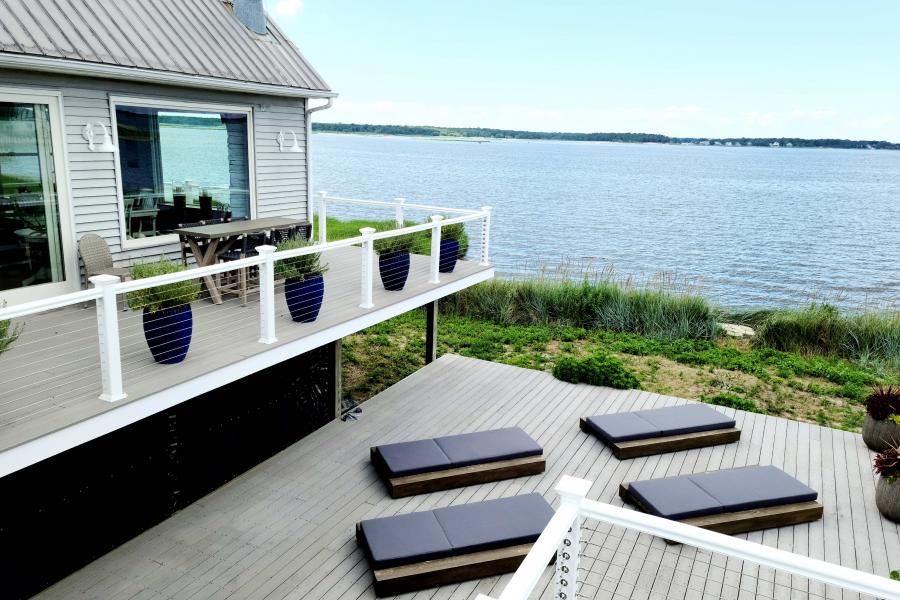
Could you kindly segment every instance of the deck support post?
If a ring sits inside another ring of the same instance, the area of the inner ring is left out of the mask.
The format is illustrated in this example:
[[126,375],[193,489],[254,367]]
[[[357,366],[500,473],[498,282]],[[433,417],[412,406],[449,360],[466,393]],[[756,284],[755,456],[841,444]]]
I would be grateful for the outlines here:
[[480,208],[485,214],[482,222],[481,243],[481,257],[480,264],[485,266],[489,265],[489,250],[490,236],[491,216],[492,206],[484,206]]
[[259,343],[270,344],[277,342],[275,327],[274,257],[276,247],[269,245],[260,245],[256,249],[260,256],[264,258],[264,262],[259,265],[260,315],[260,334]]
[[[581,518],[580,513],[576,512],[575,517],[564,537],[557,553],[554,581],[555,593],[554,600],[575,600],[577,591],[578,579],[578,569],[580,554],[580,536]],[[561,509],[565,506],[574,506],[579,508],[585,500],[593,482],[568,476],[564,476],[555,488],[561,499]]]
[[332,381],[334,396],[335,407],[334,416],[335,419],[341,419],[343,407],[342,402],[342,337],[332,342],[332,358],[333,366]]
[[373,308],[374,305],[372,300],[373,288],[374,245],[374,241],[371,236],[376,232],[376,228],[366,227],[359,230],[364,239],[362,246],[361,275],[361,297],[360,308],[367,309]]
[[117,296],[114,286],[120,282],[120,277],[109,275],[99,275],[88,278],[90,282],[102,292],[102,296],[97,299],[96,303],[102,386],[101,400],[112,402],[123,399],[127,396],[124,391],[121,360],[120,340],[118,322]]
[[426,312],[425,352],[425,364],[429,364],[435,361],[437,357],[437,332],[438,310],[438,300],[425,304]]
[[398,228],[402,228],[405,224],[404,205],[406,201],[404,198],[395,198],[396,205],[395,206],[395,223]]
[[327,214],[326,204],[327,192],[321,190],[318,194],[318,211],[319,215],[318,230],[318,244],[326,243],[327,239],[326,222],[326,212]]
[[441,227],[441,222],[444,217],[440,215],[431,215],[432,226],[430,268],[430,283],[439,285],[440,281],[439,275],[440,257]]

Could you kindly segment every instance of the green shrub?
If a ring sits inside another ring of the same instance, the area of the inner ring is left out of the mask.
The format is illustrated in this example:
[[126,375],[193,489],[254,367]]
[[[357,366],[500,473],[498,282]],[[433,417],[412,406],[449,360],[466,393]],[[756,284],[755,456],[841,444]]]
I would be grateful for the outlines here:
[[754,401],[750,399],[740,397],[732,393],[725,392],[707,397],[701,397],[701,400],[706,403],[745,411],[752,412],[758,412],[758,408]]
[[572,383],[585,383],[593,385],[601,385],[621,389],[640,389],[640,383],[636,376],[626,368],[622,362],[613,356],[603,354],[599,354],[583,359],[564,357],[558,360],[553,370],[553,375],[560,380]]
[[892,570],[890,573],[890,578],[893,580],[900,581],[900,570]]
[[[422,234],[403,234],[387,238],[377,239],[374,242],[374,251],[380,255],[399,253],[410,252]],[[375,228],[380,232],[385,231],[390,231],[398,229],[393,223],[389,226],[381,225]]]
[[[199,296],[200,284],[195,278],[187,280],[128,292],[127,301],[130,308],[134,310],[143,309],[151,313],[192,303]],[[159,262],[136,264],[131,269],[131,275],[133,279],[140,279],[184,271],[186,267],[178,263],[174,263],[163,257]]]
[[814,305],[802,310],[790,309],[773,311],[757,330],[754,340],[754,345],[790,352],[841,357],[864,362],[880,361],[890,368],[900,368],[900,313],[872,312],[856,315],[843,315],[832,305]]
[[[312,253],[275,261],[275,279],[297,279],[301,280],[327,272],[329,265],[321,265],[321,253]],[[278,251],[291,250],[308,247],[314,244],[302,239],[290,239],[277,246]]]
[[442,309],[448,313],[505,324],[550,324],[608,330],[615,332],[631,332],[662,339],[711,339],[716,335],[718,328],[716,315],[705,299],[699,297],[652,290],[629,289],[610,282],[576,284],[541,281],[523,281],[493,280],[461,291],[442,302]]
[[[0,355],[9,350],[18,338],[21,332],[21,326],[18,327],[14,327],[9,320],[0,320]],[[3,302],[0,306],[0,308],[5,307],[7,303]]]

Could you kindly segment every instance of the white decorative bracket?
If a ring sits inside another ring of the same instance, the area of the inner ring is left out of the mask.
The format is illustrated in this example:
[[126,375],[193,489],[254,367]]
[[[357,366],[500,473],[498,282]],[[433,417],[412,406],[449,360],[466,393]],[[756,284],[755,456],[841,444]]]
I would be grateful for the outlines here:
[[[108,128],[101,122],[97,121],[88,123],[82,128],[82,136],[88,143],[89,150],[93,152],[116,152],[117,148],[112,142]],[[102,131],[101,141],[97,144],[95,130],[98,125]]]
[[277,134],[277,140],[280,152],[299,153],[304,153],[304,149],[299,144],[295,131],[289,129],[288,132],[293,136],[293,141],[292,145],[286,148],[285,143],[287,136],[284,129]]

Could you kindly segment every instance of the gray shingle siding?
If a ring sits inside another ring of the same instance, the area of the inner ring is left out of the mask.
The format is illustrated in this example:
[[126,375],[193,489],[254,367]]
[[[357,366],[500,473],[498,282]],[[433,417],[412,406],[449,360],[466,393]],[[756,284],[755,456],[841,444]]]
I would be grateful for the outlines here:
[[173,258],[181,256],[177,243],[137,249],[123,249],[120,237],[119,209],[116,174],[117,164],[113,154],[90,152],[81,132],[85,123],[98,121],[109,127],[111,123],[109,96],[123,95],[158,100],[249,106],[253,108],[256,203],[256,215],[262,217],[273,216],[306,217],[306,153],[280,153],[276,139],[277,133],[281,130],[295,130],[301,147],[305,147],[305,102],[301,99],[203,91],[198,89],[169,87],[78,77],[69,78],[29,72],[0,70],[0,92],[4,86],[58,90],[62,96],[72,213],[76,237],[95,232],[108,242],[116,261],[125,261],[145,257],[156,257],[164,253]]

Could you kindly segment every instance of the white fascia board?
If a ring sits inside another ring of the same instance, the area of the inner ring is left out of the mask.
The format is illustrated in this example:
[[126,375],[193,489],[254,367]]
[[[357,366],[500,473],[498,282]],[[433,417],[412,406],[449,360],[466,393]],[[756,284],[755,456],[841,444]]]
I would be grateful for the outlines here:
[[64,59],[51,58],[40,56],[0,53],[0,67],[14,69],[47,72],[56,74],[107,78],[167,85],[273,96],[312,98],[337,98],[336,92],[303,89],[277,85],[238,81],[219,78],[137,68]]
[[0,478],[7,475],[191,399],[299,355],[327,344],[451,294],[493,278],[495,273],[493,267],[447,284],[443,284],[430,291],[382,308],[376,308],[359,317],[275,348],[263,351],[248,358],[137,400],[123,402],[121,406],[0,452]]

